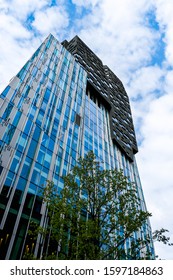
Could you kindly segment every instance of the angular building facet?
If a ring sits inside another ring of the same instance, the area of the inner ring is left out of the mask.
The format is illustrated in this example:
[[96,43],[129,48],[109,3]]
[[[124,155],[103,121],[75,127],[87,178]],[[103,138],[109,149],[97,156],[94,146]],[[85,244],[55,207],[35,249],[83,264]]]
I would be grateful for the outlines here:
[[[0,223],[0,259],[21,259],[29,247],[38,259],[43,249],[43,240],[39,238],[31,243],[28,235],[28,231],[31,221],[34,221],[42,226],[46,226],[46,208],[40,197],[40,190],[45,187],[47,180],[53,181],[59,192],[63,187],[63,178],[76,164],[77,160],[80,156],[84,157],[91,149],[105,169],[122,169],[125,175],[129,177],[131,181],[135,182],[141,202],[141,209],[146,210],[145,202],[135,159],[135,154],[138,150],[135,135],[128,97],[122,83],[108,67],[102,64],[101,60],[76,36],[69,42],[65,41],[61,44],[50,34],[26,64],[10,82],[0,96]],[[152,235],[149,221],[138,235],[144,239],[146,234]],[[154,259],[154,250],[152,245],[149,249]]]

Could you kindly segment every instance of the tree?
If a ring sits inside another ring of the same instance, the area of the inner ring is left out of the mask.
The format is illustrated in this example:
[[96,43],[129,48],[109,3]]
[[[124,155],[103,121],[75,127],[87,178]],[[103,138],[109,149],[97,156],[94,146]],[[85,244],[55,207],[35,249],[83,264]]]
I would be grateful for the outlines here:
[[[170,241],[170,237],[169,237],[164,234],[169,232],[169,230],[162,228],[159,230],[155,230],[152,235],[153,239],[153,242],[159,242],[165,244],[163,245],[173,246],[173,243],[171,242]],[[160,256],[156,255],[156,259],[157,258]]]
[[[47,205],[49,221],[49,225],[45,231],[42,229],[41,234],[45,234],[47,249],[44,249],[46,259],[50,255],[59,259],[132,259],[151,258],[149,247],[151,240],[147,235],[140,236],[142,227],[145,227],[150,213],[141,209],[140,200],[137,194],[136,184],[130,182],[128,178],[124,176],[122,171],[114,170],[103,170],[100,166],[92,152],[89,152],[84,159],[80,158],[77,164],[71,172],[71,173],[64,177],[64,187],[60,193],[58,193],[53,183],[49,181],[43,193],[43,201]],[[129,248],[124,247],[129,243]]]
[[169,230],[162,228],[159,230],[155,230],[153,233],[153,241],[157,241],[169,246],[173,246],[173,243],[170,243],[170,237],[168,237],[164,234],[167,232],[169,232]]

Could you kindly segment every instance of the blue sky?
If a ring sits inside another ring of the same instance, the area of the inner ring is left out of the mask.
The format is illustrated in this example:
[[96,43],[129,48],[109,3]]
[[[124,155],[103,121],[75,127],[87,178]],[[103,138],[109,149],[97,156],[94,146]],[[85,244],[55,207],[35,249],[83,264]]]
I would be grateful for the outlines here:
[[[132,111],[139,149],[137,160],[145,197],[148,209],[153,215],[151,222],[153,230],[163,227],[169,229],[173,241],[173,228],[172,211],[173,187],[173,110],[173,1],[168,0],[60,0],[0,0],[0,89],[2,90],[13,76],[17,73],[49,33],[53,34],[59,41],[69,40],[77,34],[102,60],[104,64],[108,65],[122,81],[130,98]],[[157,244],[156,253],[162,258],[173,259],[173,249]]]

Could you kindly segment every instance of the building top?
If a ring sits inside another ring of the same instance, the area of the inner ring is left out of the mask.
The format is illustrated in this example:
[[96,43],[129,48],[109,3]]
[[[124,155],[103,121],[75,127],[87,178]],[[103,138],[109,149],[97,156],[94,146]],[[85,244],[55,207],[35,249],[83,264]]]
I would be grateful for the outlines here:
[[72,40],[68,41],[63,41],[62,44],[75,58],[77,62],[78,62],[83,66],[87,73],[88,77],[88,87],[92,88],[95,94],[99,95],[102,100],[109,110],[110,118],[111,135],[112,139],[125,153],[130,160],[133,161],[134,155],[138,150],[134,128],[132,118],[128,95],[127,94],[122,83],[115,74],[111,71],[109,67],[103,64],[102,62],[86,44],[76,35]]

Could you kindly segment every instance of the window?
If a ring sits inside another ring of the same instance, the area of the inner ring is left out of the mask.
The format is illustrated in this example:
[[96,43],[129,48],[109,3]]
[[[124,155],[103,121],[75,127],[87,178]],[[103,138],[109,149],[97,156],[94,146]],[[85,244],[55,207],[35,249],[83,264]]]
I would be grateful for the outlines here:
[[49,171],[49,169],[48,169],[44,167],[43,167],[40,175],[40,179],[39,186],[41,187],[45,187],[47,183],[47,179]]
[[20,175],[25,178],[27,179],[29,175],[31,167],[32,161],[29,157],[26,157],[24,162],[22,170]]
[[36,66],[34,66],[32,72],[32,76],[35,77],[37,73],[38,70]]
[[39,140],[41,132],[41,129],[37,126],[36,126],[34,131],[33,138],[34,139],[37,141]]
[[16,129],[16,127],[12,126],[14,125],[9,124],[3,138],[3,141],[6,142],[7,145],[9,145],[13,137],[14,133]]
[[48,101],[50,97],[51,93],[52,92],[48,89],[47,88],[44,95],[44,99]]
[[44,159],[46,151],[46,148],[42,145],[41,144],[37,158],[37,161],[41,164],[43,164]]
[[18,182],[16,188],[12,202],[11,207],[11,208],[15,208],[14,209],[18,210],[22,201],[23,195],[26,185],[27,181],[23,178],[20,177]]
[[49,141],[48,148],[51,152],[52,151],[54,150],[55,140],[53,140],[50,136]]
[[2,119],[6,120],[9,116],[14,106],[13,103],[9,102],[7,107],[6,107],[5,111],[2,116]]
[[12,187],[12,184],[15,178],[15,176],[14,172],[9,171],[4,184],[1,194],[5,196],[7,195],[10,187]]
[[35,107],[37,106],[32,105],[32,106],[29,113],[28,117],[33,120],[35,116],[37,108]]
[[44,161],[43,165],[48,168],[50,168],[51,159],[52,157],[52,152],[51,152],[48,150],[45,155]]
[[16,173],[17,173],[19,167],[19,163],[22,158],[22,153],[18,151],[16,151],[16,152],[10,167],[10,170]]
[[40,176],[42,168],[42,166],[40,164],[36,163],[35,164],[34,169],[32,175],[31,182],[37,185],[39,185],[40,180]]
[[29,135],[32,125],[33,124],[31,120],[29,119],[28,119],[25,125],[24,132],[25,133],[28,135]]
[[32,138],[30,145],[27,155],[28,156],[31,158],[35,158],[34,157],[36,151],[37,145],[38,143],[34,140]]
[[19,137],[17,148],[20,152],[23,152],[26,146],[27,142],[27,135],[26,134],[21,132],[21,135]]
[[42,123],[44,115],[44,111],[41,110],[40,109],[37,117],[36,122],[40,127],[42,124]]
[[76,114],[75,118],[75,122],[79,127],[80,125],[81,118],[80,115]]
[[45,99],[43,99],[40,109],[42,109],[44,112],[46,109],[46,108],[48,101]]
[[10,86],[7,86],[4,91],[3,91],[1,95],[3,99],[4,98],[5,98],[8,93],[10,89]]

